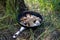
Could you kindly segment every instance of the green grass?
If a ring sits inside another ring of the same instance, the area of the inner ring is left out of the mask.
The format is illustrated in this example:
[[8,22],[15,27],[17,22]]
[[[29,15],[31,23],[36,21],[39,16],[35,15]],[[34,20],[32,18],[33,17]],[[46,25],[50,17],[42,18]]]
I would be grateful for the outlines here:
[[[60,29],[60,0],[24,0],[26,4],[26,6],[28,6],[28,7],[30,11],[36,11],[36,12],[39,12],[43,17],[44,21],[43,21],[43,25],[41,25],[41,27],[44,27],[45,31],[42,33],[35,39],[38,40],[40,38],[41,40],[44,40],[45,37],[48,35],[53,31],[57,29],[57,30]],[[6,29],[6,28],[9,28],[11,30],[14,29],[14,28],[11,27],[14,27],[15,24],[17,24],[16,18],[18,14],[18,10],[15,8],[15,0],[8,0],[6,1],[6,9],[5,9],[5,15],[3,17],[0,17],[0,29]],[[30,36],[32,40],[34,40],[34,33],[32,32],[32,30],[30,30],[31,36]],[[16,6],[18,8],[18,4],[16,4],[17,6]],[[38,29],[36,29],[37,31]],[[12,28],[12,29],[11,29]]]

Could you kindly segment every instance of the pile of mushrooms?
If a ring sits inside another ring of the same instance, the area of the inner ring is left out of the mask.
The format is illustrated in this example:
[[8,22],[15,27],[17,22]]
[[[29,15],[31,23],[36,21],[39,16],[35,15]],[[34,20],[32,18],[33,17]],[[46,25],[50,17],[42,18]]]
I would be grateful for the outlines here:
[[21,24],[28,27],[33,27],[33,25],[34,25],[36,21],[40,21],[42,20],[38,17],[33,15],[27,14],[25,14],[27,15],[23,17],[19,20],[21,20],[20,24]]

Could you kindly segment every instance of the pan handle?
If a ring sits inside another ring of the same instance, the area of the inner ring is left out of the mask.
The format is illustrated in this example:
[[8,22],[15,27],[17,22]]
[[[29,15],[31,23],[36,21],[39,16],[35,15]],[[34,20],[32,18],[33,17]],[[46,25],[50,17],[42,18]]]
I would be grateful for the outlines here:
[[26,29],[25,27],[21,27],[20,30],[17,31],[13,36],[13,38],[16,38],[22,31]]

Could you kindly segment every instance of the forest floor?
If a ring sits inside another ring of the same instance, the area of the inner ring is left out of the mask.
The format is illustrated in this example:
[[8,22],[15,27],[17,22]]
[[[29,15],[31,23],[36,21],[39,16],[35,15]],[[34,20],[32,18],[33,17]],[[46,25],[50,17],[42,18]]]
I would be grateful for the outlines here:
[[[29,11],[34,11],[40,13],[42,15],[43,19],[44,20],[42,24],[40,27],[36,28],[36,30],[28,29],[22,32],[16,39],[13,39],[12,37],[14,33],[17,32],[19,29],[20,28],[20,25],[18,24],[14,18],[16,17],[15,16],[12,12],[11,14],[7,14],[7,13],[5,13],[6,8],[4,7],[4,1],[2,5],[1,1],[0,1],[0,40],[60,40],[60,11],[59,11],[60,9],[59,9],[60,6],[58,7],[56,6],[57,4],[55,5],[57,8],[56,8],[56,10],[52,11],[54,9],[51,7],[51,4],[48,4],[49,2],[47,4],[44,4],[44,2],[43,3],[41,3],[42,5],[39,6],[39,2],[37,1],[36,2],[33,0],[33,1],[29,1],[28,0],[24,2],[26,3],[26,6],[29,8]],[[27,3],[29,3],[27,4]],[[32,6],[34,6],[32,7]],[[47,7],[45,8],[45,7]],[[8,10],[8,11],[10,11]],[[34,2],[33,2],[34,1]],[[38,4],[38,5],[37,4]],[[9,5],[8,5],[9,6]],[[46,5],[46,6],[45,5]],[[52,8],[52,9],[51,9]],[[9,12],[8,13],[9,13]]]

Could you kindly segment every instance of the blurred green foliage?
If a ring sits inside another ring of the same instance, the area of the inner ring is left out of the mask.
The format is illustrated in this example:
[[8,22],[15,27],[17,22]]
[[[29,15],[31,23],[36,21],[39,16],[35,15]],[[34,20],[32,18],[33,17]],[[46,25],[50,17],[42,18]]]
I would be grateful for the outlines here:
[[[18,14],[16,9],[15,6],[15,0],[5,0],[5,3],[6,3],[5,8],[3,7],[5,9],[2,9],[6,11],[4,12],[5,11],[1,11],[5,13],[4,14],[1,18],[0,16],[0,29],[8,28],[15,24],[16,22],[16,18],[17,14]],[[2,4],[4,1],[2,1],[1,5],[2,7]],[[3,14],[2,12],[1,14]]]
[[[41,26],[43,27],[44,24],[45,30],[46,28],[45,32],[43,32],[38,38],[37,36],[37,40],[40,38],[42,39],[40,40],[44,40],[44,36],[45,37],[53,31],[57,29],[57,30],[60,29],[60,20],[59,22],[60,18],[59,19],[60,15],[60,0],[26,0],[25,3],[26,3],[30,10],[38,12],[43,16],[44,22],[42,23],[45,23]],[[57,40],[59,40],[58,38]]]
[[[45,31],[46,32],[44,32],[40,35],[39,36],[38,38],[37,36],[37,40],[40,38],[43,40],[44,40],[45,36],[46,36],[50,33],[56,29],[60,29],[60,0],[24,0],[26,5],[29,9],[31,11],[35,11],[40,13],[43,17],[44,21],[43,20],[43,25],[40,25],[43,27],[44,25]],[[16,18],[18,14],[18,10],[15,8],[15,0],[6,0],[6,8],[2,10],[5,10],[5,14],[4,15],[0,17],[0,29],[10,28],[12,30],[14,26],[14,24],[17,24]],[[33,40],[34,40],[34,35],[31,35]],[[18,4],[16,4],[17,6],[16,7],[18,8]],[[0,15],[3,14],[2,12]],[[32,31],[31,34],[33,34]],[[1,11],[0,10],[0,12],[1,12]]]

